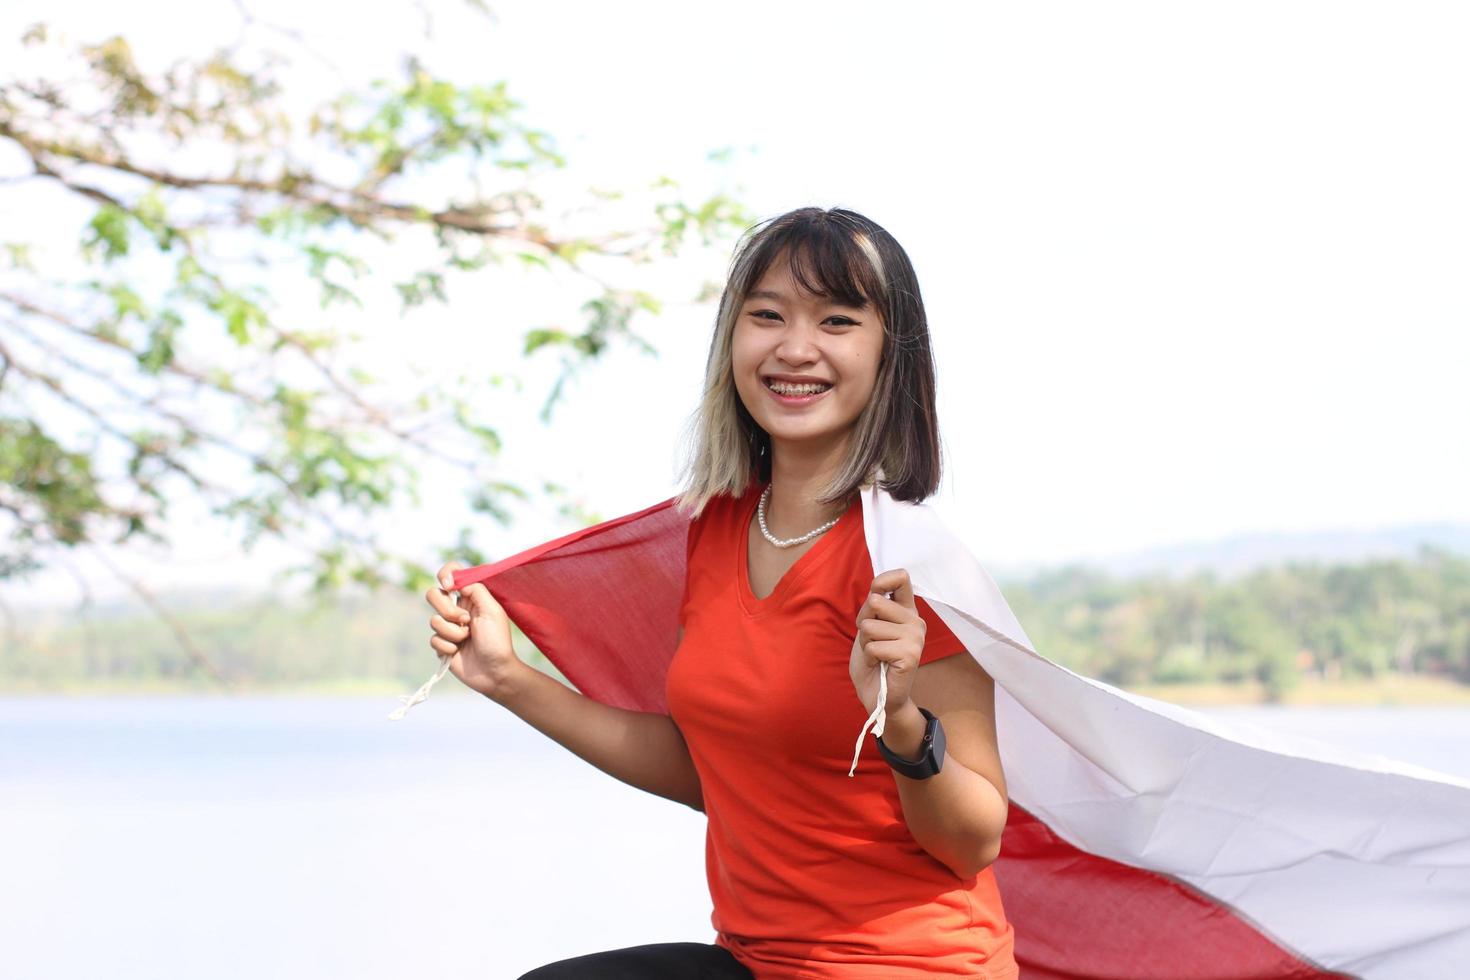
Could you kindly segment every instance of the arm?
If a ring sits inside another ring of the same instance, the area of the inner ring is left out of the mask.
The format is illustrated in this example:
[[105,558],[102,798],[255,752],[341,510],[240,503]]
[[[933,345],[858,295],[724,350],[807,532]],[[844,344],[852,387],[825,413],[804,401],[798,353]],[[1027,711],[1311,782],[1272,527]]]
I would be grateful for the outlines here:
[[887,718],[883,742],[895,752],[908,758],[918,758],[925,722],[916,705],[921,705],[940,718],[948,746],[940,773],[928,779],[915,780],[894,772],[906,823],[918,844],[964,879],[974,876],[998,858],[1008,813],[1008,799],[995,728],[993,679],[967,651],[919,666],[915,675],[910,701]]
[[490,698],[597,768],[634,787],[703,811],[702,788],[683,736],[671,718],[661,713],[629,710],[602,704],[572,689],[544,673],[517,660],[522,665],[497,686]]

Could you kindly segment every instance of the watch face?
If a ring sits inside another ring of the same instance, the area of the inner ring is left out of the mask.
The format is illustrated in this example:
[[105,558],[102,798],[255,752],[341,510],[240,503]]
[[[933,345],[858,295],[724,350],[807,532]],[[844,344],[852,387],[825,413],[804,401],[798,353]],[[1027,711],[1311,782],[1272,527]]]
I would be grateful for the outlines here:
[[921,747],[921,754],[917,760],[905,759],[892,752],[883,742],[881,737],[877,740],[881,754],[890,767],[901,774],[914,779],[925,779],[937,774],[942,766],[945,749],[945,737],[938,718],[925,709],[919,708],[926,719],[926,727]]
[[942,768],[946,750],[946,741],[942,725],[937,717],[932,717],[929,727],[932,738],[928,747],[929,757],[933,763],[933,771],[936,775]]

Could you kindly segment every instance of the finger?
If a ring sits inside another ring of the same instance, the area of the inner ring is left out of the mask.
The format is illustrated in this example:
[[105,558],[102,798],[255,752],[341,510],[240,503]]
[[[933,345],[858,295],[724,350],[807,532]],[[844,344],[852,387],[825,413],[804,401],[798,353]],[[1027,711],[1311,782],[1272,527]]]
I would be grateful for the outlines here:
[[437,635],[431,635],[429,642],[430,645],[438,654],[449,655],[457,653],[459,646]]
[[463,609],[444,591],[436,587],[430,587],[426,592],[425,597],[433,609],[448,621],[464,624],[469,621],[469,614]]
[[869,591],[881,594],[891,594],[893,600],[908,609],[916,609],[911,580],[907,569],[899,568],[886,571],[875,577]]
[[863,650],[872,660],[889,663],[891,669],[907,669],[917,663],[908,644],[901,640],[876,640],[864,644]]
[[887,598],[874,592],[869,597],[868,606],[871,610],[871,616],[893,623],[909,623],[920,618],[916,607],[906,606],[894,599]]
[[871,589],[865,598],[864,603],[859,610],[856,619],[859,623],[864,618],[876,617],[877,603],[888,602],[887,591],[875,587],[881,585],[883,575],[873,581],[875,588]]
[[859,630],[860,636],[867,640],[889,640],[900,639],[905,629],[902,625],[874,617],[870,617],[859,621]]
[[444,617],[438,615],[431,617],[430,624],[437,634],[457,644],[462,642],[469,637],[470,631],[468,627],[449,622]]

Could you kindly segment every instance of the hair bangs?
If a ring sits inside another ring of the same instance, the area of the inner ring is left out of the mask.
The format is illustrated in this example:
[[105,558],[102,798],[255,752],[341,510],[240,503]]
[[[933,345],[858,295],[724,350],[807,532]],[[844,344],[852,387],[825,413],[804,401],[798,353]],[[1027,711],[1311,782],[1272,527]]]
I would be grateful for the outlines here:
[[876,268],[877,253],[859,229],[851,228],[827,215],[816,215],[809,220],[794,222],[766,239],[751,265],[745,291],[751,290],[783,252],[793,278],[804,292],[856,309],[875,308],[884,315],[885,288],[880,269]]

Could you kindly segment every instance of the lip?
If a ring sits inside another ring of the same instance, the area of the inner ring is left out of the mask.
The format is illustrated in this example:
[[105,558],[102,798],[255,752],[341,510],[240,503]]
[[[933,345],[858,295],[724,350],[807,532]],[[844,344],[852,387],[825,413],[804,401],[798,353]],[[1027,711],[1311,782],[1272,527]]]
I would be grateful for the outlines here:
[[795,407],[805,406],[815,402],[830,393],[834,388],[830,387],[820,393],[800,396],[788,396],[777,393],[765,383],[765,379],[762,377],[761,384],[762,389],[779,404]]

